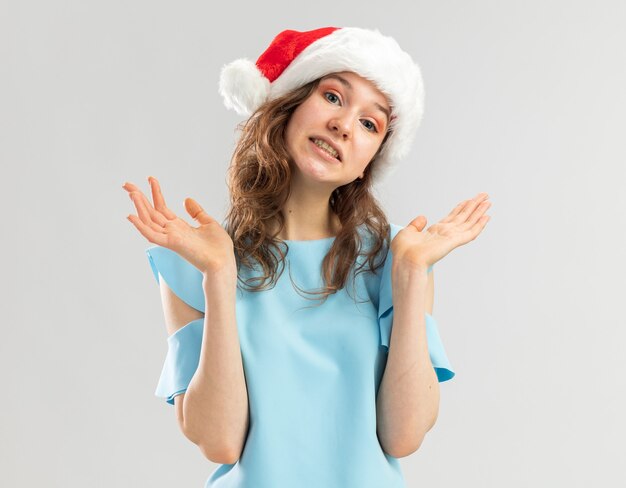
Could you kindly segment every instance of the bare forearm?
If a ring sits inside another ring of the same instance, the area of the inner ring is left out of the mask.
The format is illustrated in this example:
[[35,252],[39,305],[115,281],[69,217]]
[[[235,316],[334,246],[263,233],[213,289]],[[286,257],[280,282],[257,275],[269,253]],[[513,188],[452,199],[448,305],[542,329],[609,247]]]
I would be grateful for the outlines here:
[[394,264],[392,271],[392,283],[394,310],[393,324],[389,347],[388,359],[377,397],[377,412],[378,434],[381,445],[385,451],[396,457],[406,456],[418,449],[425,435],[435,423],[439,407],[439,386],[437,377],[431,362],[428,349],[425,318],[425,301],[427,285],[427,276],[426,269],[408,269]]
[[236,322],[236,273],[225,271],[204,276],[203,284],[206,304],[202,345],[198,368],[189,385],[184,399],[183,414],[186,435],[191,440],[202,447],[204,451],[238,454],[245,442],[248,428],[248,402],[247,391]]

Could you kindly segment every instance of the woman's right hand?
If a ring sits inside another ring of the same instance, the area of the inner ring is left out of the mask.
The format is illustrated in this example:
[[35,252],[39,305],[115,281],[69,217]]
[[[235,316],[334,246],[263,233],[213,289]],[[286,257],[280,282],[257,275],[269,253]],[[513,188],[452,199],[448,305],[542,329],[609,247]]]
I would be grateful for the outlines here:
[[196,201],[190,198],[185,199],[185,208],[191,217],[199,223],[199,227],[193,227],[177,216],[167,207],[158,182],[155,178],[149,177],[154,207],[136,185],[126,182],[122,187],[127,191],[138,212],[138,217],[132,214],[127,217],[142,235],[150,242],[174,251],[184,258],[204,274],[220,271],[232,265],[236,273],[236,267],[233,243],[229,235],[215,219],[208,215]]

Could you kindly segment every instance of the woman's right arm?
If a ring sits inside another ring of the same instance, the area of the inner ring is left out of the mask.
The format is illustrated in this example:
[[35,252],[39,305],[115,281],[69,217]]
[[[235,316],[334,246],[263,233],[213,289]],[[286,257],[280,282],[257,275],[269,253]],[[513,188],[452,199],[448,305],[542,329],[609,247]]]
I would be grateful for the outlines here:
[[[233,464],[240,456],[247,437],[248,425],[248,397],[237,329],[235,307],[237,284],[237,267],[232,239],[217,221],[205,212],[195,200],[188,197],[185,201],[185,209],[200,225],[194,228],[167,207],[158,182],[155,178],[149,177],[153,199],[153,205],[136,185],[128,182],[123,185],[137,209],[138,216],[129,215],[128,219],[149,242],[173,251],[202,273],[202,283],[205,305],[202,341],[197,367],[184,393],[173,397],[179,422],[186,437],[199,446],[204,455],[211,461],[227,464]],[[168,329],[178,329],[198,318],[198,311],[192,313],[173,299],[171,290],[165,293],[164,305]],[[172,315],[167,306],[177,303],[179,312]]]
[[188,439],[195,443],[210,461],[222,464],[233,464],[239,458],[247,437],[248,423],[248,401],[235,317],[235,283],[231,274],[225,271],[211,274],[204,274],[203,283],[206,307],[211,313],[206,315],[188,305],[173,292],[163,279],[159,281],[168,336],[172,335],[185,325],[200,318],[204,318],[204,329],[199,364],[186,392],[174,397],[177,421],[182,432]]
[[204,455],[211,461],[226,464],[233,464],[239,459],[247,437],[249,419],[247,390],[237,329],[235,307],[237,277],[236,272],[228,269],[203,273],[203,282],[206,310],[199,364],[182,400],[182,408],[178,404],[180,396],[175,399],[176,408],[182,410],[183,430],[186,437],[199,446]]

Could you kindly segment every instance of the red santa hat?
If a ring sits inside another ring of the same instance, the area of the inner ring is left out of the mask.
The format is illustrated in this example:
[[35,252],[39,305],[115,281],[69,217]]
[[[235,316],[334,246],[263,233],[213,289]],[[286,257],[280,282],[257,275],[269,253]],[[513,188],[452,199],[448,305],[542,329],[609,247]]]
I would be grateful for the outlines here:
[[392,110],[391,133],[371,170],[374,181],[381,179],[384,173],[390,173],[408,153],[423,115],[424,91],[420,68],[392,37],[382,35],[377,29],[325,27],[309,31],[286,30],[277,35],[268,47],[255,62],[245,58],[238,59],[224,66],[221,71],[219,89],[227,108],[233,109],[240,115],[249,116],[265,102],[279,97],[294,89],[333,72],[352,71],[373,82],[388,99]]

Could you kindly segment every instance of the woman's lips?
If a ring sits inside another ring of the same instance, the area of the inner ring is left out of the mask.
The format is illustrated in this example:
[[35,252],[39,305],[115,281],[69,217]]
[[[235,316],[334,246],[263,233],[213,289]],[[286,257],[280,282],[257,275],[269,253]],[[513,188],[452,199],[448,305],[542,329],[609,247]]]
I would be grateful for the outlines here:
[[321,148],[311,140],[309,139],[310,144],[312,145],[315,152],[319,154],[323,157],[330,162],[336,163],[340,163],[340,161],[336,158],[331,155],[325,150]]

